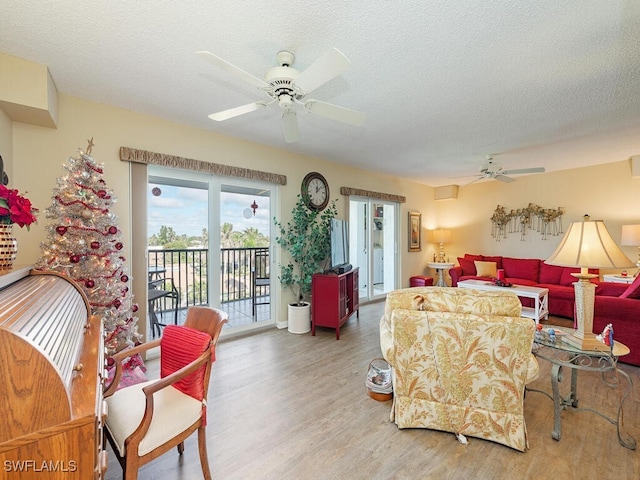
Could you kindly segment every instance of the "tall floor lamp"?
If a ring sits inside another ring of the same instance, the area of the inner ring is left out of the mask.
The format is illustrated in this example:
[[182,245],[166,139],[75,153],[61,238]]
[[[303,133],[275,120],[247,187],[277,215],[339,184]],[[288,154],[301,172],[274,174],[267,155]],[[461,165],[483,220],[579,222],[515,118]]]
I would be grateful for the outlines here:
[[574,333],[562,338],[570,344],[584,350],[608,350],[608,346],[598,340],[593,332],[593,319],[596,285],[589,281],[599,275],[588,273],[588,268],[626,268],[634,265],[614,242],[602,220],[589,220],[589,216],[585,215],[583,221],[572,222],[556,250],[545,263],[552,265],[575,267],[581,267],[580,273],[571,273],[579,280],[574,283],[575,296],[577,329]]

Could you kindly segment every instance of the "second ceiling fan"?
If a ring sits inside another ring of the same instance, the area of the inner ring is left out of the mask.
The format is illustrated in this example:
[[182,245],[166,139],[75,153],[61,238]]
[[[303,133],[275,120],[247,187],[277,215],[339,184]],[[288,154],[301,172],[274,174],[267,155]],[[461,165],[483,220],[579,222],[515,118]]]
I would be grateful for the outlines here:
[[197,51],[196,55],[265,92],[269,99],[255,102],[225,110],[209,115],[212,120],[222,121],[265,108],[276,102],[282,111],[282,126],[284,138],[287,143],[296,142],[300,139],[295,107],[298,105],[307,111],[334,120],[356,126],[362,125],[367,118],[364,113],[306,97],[312,92],[345,71],[352,64],[338,49],[332,48],[302,72],[291,67],[295,58],[293,53],[283,50],[276,54],[279,66],[271,68],[267,71],[263,80],[245,71],[225,60],[207,51]]
[[513,182],[517,180],[509,176],[510,175],[536,173],[545,173],[545,167],[538,167],[517,169],[505,170],[503,168],[500,164],[493,161],[493,155],[487,155],[485,163],[481,166],[479,174],[475,175],[477,178],[469,183],[470,184],[485,179],[493,179],[508,183]]

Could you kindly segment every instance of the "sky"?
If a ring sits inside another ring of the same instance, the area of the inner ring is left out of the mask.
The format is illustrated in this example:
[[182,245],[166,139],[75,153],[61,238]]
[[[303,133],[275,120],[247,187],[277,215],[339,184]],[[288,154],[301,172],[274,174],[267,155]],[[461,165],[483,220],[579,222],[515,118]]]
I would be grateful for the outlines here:
[[[170,227],[179,235],[185,234],[189,236],[201,236],[203,228],[207,228],[207,220],[208,204],[206,190],[166,185],[157,185],[149,183],[148,188],[148,236],[158,233],[163,225]],[[242,231],[250,227],[257,228],[264,236],[269,236],[271,217],[268,206],[269,198],[256,196],[222,192],[220,196],[221,212],[221,224],[227,222],[233,224],[233,231]],[[254,216],[252,211],[246,212],[255,200],[258,207]],[[161,189],[157,197],[153,192],[154,187]],[[246,213],[251,218],[245,218]]]

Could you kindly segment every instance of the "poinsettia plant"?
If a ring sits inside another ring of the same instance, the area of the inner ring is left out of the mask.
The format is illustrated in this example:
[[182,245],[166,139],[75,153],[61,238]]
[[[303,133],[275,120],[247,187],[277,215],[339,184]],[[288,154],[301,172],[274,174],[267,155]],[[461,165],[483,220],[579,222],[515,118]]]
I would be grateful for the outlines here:
[[21,227],[26,226],[29,230],[29,226],[36,221],[36,214],[38,210],[33,207],[29,199],[23,196],[15,189],[10,189],[0,183],[0,224],[17,224]]

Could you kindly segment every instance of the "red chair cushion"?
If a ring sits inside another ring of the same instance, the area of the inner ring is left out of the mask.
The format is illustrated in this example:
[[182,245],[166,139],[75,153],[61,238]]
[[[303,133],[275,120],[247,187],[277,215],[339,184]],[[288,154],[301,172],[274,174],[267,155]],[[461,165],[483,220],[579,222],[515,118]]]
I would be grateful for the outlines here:
[[462,257],[458,257],[459,264],[462,269],[462,276],[475,276],[477,273],[474,261],[475,260]]
[[[160,344],[161,352],[161,370],[160,374],[163,378],[182,368],[196,359],[207,350],[211,341],[211,337],[207,333],[187,327],[174,325],[167,325],[164,329]],[[202,400],[205,396],[204,387],[205,364],[201,368],[172,385],[182,392],[198,400]]]
[[620,298],[625,298],[640,299],[640,275],[638,275],[633,282],[629,286],[620,296]]
[[501,269],[503,268],[502,263],[502,256],[483,256],[483,261],[490,262],[494,262],[496,263],[496,267],[497,269]]
[[564,268],[564,267],[554,265],[550,265],[543,262],[541,262],[540,267],[540,274],[539,280],[541,284],[554,284],[559,285],[562,283],[560,282]]
[[[560,285],[569,286],[574,285],[572,284],[579,280],[574,276],[570,274],[574,273],[578,273],[582,270],[578,267],[563,267],[563,270],[560,281]],[[599,269],[588,269],[588,273],[599,275]],[[591,281],[595,283],[596,279],[593,279]]]
[[512,278],[525,279],[534,282],[538,282],[540,266],[541,261],[538,259],[527,259],[503,257],[502,262],[502,267],[505,271],[505,276],[508,278]]

